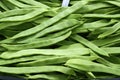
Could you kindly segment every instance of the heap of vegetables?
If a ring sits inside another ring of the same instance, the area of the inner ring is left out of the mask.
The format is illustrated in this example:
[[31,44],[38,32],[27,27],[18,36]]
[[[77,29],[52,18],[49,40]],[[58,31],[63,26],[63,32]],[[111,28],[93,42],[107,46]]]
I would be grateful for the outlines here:
[[69,7],[61,7],[61,0],[0,0],[0,58],[0,75],[11,75],[21,77],[27,79],[32,79],[34,80],[40,78],[48,80],[74,80],[86,78],[101,78],[120,77],[120,0],[71,0]]

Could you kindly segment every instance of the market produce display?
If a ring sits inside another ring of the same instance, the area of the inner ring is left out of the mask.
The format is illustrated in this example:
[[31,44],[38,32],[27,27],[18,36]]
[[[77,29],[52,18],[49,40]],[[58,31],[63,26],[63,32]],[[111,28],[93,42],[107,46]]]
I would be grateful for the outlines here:
[[23,78],[27,80],[35,80],[39,79],[50,80],[78,80],[87,78],[91,79],[96,78],[116,78],[120,77],[120,0],[71,0],[68,7],[61,7],[62,0],[0,0],[0,75],[9,75],[18,77]]

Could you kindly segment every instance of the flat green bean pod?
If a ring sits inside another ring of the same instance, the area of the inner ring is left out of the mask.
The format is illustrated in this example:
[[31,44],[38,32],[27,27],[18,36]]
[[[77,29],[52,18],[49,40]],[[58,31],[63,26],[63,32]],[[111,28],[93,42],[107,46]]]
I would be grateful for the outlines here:
[[75,75],[75,72],[70,68],[62,66],[45,66],[31,67],[4,67],[0,66],[0,72],[6,73],[17,74],[21,74],[34,73],[39,73],[52,72],[58,72],[63,73],[69,75]]
[[22,62],[22,63],[28,61],[33,61],[41,59],[50,58],[51,57],[51,58],[56,56],[47,56],[39,55],[40,56],[36,55],[38,56],[31,56],[18,58],[11,59],[7,59],[3,58],[5,59],[0,59],[0,65],[4,65],[13,64],[17,63]]
[[30,12],[34,10],[31,8],[32,9],[27,8],[25,9],[16,9],[10,10],[0,13],[0,18],[10,17],[11,16],[22,15]]
[[84,14],[83,17],[84,17],[97,18],[120,18],[120,14],[113,14],[115,15],[109,14],[110,15],[106,14]]
[[8,17],[0,19],[0,22],[4,22],[17,21],[23,21],[28,20],[37,16],[47,11],[46,9],[40,8],[41,9],[36,9],[33,11],[25,15],[18,16]]
[[76,40],[84,45],[88,47],[94,51],[101,55],[108,56],[109,56],[107,52],[101,49],[97,46],[91,42],[82,37],[78,35],[73,35],[70,37]]
[[3,52],[0,56],[1,58],[5,58],[6,59],[20,57],[24,56],[28,56],[37,54],[44,55],[52,55],[65,56],[73,56],[80,55],[78,56],[83,55],[85,55],[90,53],[90,50],[85,48],[78,48],[76,49],[54,49],[56,50],[52,49],[31,49],[23,50],[16,52],[10,51],[12,52]]

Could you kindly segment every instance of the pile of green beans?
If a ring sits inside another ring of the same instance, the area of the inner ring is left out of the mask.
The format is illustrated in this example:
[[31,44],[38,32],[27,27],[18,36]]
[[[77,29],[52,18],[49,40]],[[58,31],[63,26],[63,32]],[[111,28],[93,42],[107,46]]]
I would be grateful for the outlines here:
[[46,80],[73,80],[89,78],[89,79],[100,78],[115,78],[120,77],[120,0],[71,0],[69,7],[61,7],[62,0],[0,0],[0,75],[11,75],[29,80],[45,79]]

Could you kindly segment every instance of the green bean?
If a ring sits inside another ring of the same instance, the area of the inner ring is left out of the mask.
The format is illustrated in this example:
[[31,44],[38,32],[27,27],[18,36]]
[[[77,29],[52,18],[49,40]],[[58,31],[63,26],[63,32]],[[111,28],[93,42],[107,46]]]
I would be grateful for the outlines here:
[[120,29],[120,22],[117,23],[111,28],[105,32],[99,35],[98,38],[103,38],[108,36],[114,33],[119,29]]
[[[68,8],[60,13],[54,17],[50,19],[45,22],[44,22],[37,26],[29,29],[21,32],[12,37],[14,39],[21,37],[27,36],[35,33],[40,31],[53,24],[57,22],[63,18],[67,16],[81,8],[86,4],[87,4],[87,1],[80,1],[74,5],[73,6]],[[79,7],[78,8],[78,6],[79,6]],[[47,23],[47,24],[46,25],[46,23]]]
[[91,42],[82,37],[78,35],[72,35],[71,38],[72,38],[79,42],[88,47],[94,51],[101,55],[108,56],[109,56],[107,52],[101,49],[97,46]]
[[47,46],[52,45],[61,41],[67,38],[71,35],[71,32],[70,32],[66,33],[66,34],[59,37],[53,38],[46,40],[39,41],[41,40],[39,40],[35,41],[34,39],[34,42],[26,44],[22,44],[20,45],[21,44],[16,45],[2,44],[0,45],[3,47],[9,50],[17,50],[28,49],[35,48],[39,48]]
[[37,54],[46,55],[53,55],[66,56],[82,55],[85,55],[90,53],[90,50],[85,48],[78,48],[80,49],[76,48],[78,49],[54,49],[56,50],[52,49],[31,49],[23,50],[16,52],[10,51],[12,52],[7,51],[9,52],[3,52],[0,56],[1,58],[5,58],[6,59],[20,57],[24,56],[28,56]]
[[[65,65],[75,68],[79,70],[85,71],[89,72],[88,71],[92,72],[90,71],[95,72],[101,72],[108,73],[116,75],[118,75],[119,77],[120,73],[120,69],[116,68],[108,67],[102,64],[96,63],[91,61],[79,59],[71,59],[67,61]],[[78,64],[78,62],[79,62],[79,63]]]
[[10,10],[0,13],[0,18],[10,17],[11,16],[22,15],[30,12],[34,10],[32,9],[26,8],[28,9],[16,9]]
[[[0,30],[2,30],[6,28],[8,29],[9,28],[9,29],[13,29],[14,26],[14,29],[19,29],[19,30],[22,29],[24,27],[24,29],[23,30],[27,29],[27,28],[30,28],[34,26],[31,22],[31,25],[28,26],[26,26],[24,24],[27,24],[27,23],[25,23],[25,21],[17,22],[16,21],[15,22],[2,22],[2,23],[0,23]],[[29,20],[28,20],[28,22],[35,20],[37,18],[41,17],[40,15],[39,17],[36,17]],[[10,43],[7,38],[7,40],[1,41],[3,42],[6,41],[7,42],[8,41],[8,43]],[[22,24],[22,25],[21,24]],[[10,28],[9,28],[10,27]],[[17,30],[18,31],[18,30]],[[21,31],[22,31],[22,30]]]
[[34,75],[29,75],[28,78],[31,79],[42,79],[55,80],[66,80],[67,78],[67,76],[60,74],[38,74]]
[[87,18],[91,17],[92,18],[120,18],[120,14],[116,14],[112,15],[113,14],[109,15],[111,14],[107,15],[109,14],[86,14],[82,16]]
[[43,9],[39,8],[41,9],[36,9],[32,12],[25,15],[20,16],[8,17],[0,19],[0,22],[4,22],[17,21],[23,21],[28,20],[37,16],[47,11],[46,9]]
[[32,67],[2,67],[1,65],[0,70],[0,72],[6,73],[17,74],[21,74],[34,73],[39,73],[52,72],[58,72],[63,73],[69,75],[75,75],[75,72],[70,68],[62,66],[46,66]]
[[50,58],[51,57],[51,58],[55,56],[46,56],[40,55],[41,56],[36,55],[38,56],[31,56],[19,58],[11,59],[0,59],[0,65],[5,65],[12,64],[20,62],[32,61],[41,59]]

